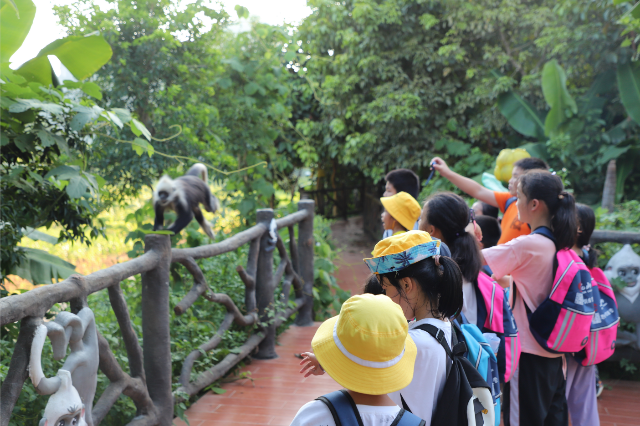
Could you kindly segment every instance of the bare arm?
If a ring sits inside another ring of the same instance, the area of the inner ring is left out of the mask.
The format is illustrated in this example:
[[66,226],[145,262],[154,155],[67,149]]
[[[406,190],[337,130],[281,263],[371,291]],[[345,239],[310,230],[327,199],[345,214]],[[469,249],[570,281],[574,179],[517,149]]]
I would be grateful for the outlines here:
[[432,167],[436,170],[458,188],[472,197],[495,207],[499,206],[492,191],[484,187],[472,179],[465,177],[449,169],[445,161],[438,157],[436,157],[431,160]]

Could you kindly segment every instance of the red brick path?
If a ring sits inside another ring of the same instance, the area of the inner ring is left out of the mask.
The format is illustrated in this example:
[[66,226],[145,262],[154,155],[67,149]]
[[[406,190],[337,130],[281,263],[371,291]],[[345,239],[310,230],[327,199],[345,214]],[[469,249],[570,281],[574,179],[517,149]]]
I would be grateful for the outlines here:
[[[300,360],[292,354],[310,350],[310,343],[319,323],[312,327],[292,327],[279,337],[280,345],[275,348],[280,358],[266,361],[255,360],[241,371],[251,372],[253,380],[243,379],[222,385],[227,392],[222,395],[207,393],[186,411],[191,426],[263,425],[289,425],[299,408],[307,402],[323,394],[339,389],[339,385],[326,374],[319,377],[313,376],[305,379],[298,373]],[[333,225],[333,233],[341,250],[336,275],[339,285],[355,294],[360,292],[368,271],[361,261],[372,248],[360,231],[358,217],[346,222],[339,222]],[[606,388],[598,402],[601,426],[640,426],[640,382],[634,382],[617,380],[605,382],[611,389]],[[184,422],[176,420],[175,425],[184,426]]]

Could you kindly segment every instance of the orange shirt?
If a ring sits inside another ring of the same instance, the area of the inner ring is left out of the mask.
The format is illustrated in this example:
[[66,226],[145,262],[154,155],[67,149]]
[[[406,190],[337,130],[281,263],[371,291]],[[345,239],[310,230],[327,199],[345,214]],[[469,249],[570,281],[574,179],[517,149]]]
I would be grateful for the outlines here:
[[494,191],[494,195],[498,205],[498,207],[503,214],[501,225],[502,233],[500,238],[497,244],[503,244],[516,238],[522,235],[528,235],[531,231],[529,225],[518,220],[518,211],[515,200],[505,212],[505,206],[507,202],[512,196],[509,192],[498,192]]

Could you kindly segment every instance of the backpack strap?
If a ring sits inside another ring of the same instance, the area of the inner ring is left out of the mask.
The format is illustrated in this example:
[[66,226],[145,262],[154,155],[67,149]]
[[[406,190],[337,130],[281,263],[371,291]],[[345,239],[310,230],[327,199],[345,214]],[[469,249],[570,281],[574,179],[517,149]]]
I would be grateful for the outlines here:
[[363,422],[354,401],[347,391],[343,389],[321,396],[316,399],[326,404],[332,414],[336,426],[363,426]]
[[508,198],[505,204],[504,212],[506,212],[511,205],[515,202],[517,201],[517,197],[515,196]]
[[544,236],[548,238],[554,242],[555,245],[556,241],[556,240],[551,229],[545,226],[540,226],[531,232],[531,234],[539,234]]
[[401,408],[398,414],[390,426],[425,426],[426,424],[425,420],[421,419],[405,409]]

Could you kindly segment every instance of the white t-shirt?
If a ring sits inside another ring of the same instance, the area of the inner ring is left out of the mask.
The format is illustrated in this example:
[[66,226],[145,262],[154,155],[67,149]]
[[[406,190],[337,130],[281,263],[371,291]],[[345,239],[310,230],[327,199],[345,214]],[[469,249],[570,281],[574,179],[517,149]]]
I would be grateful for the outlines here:
[[429,333],[415,328],[423,324],[430,324],[439,328],[444,331],[446,340],[451,348],[451,323],[431,318],[409,323],[409,333],[417,347],[417,353],[412,381],[406,388],[388,395],[398,406],[402,406],[400,393],[413,414],[425,420],[427,424],[430,424],[434,409],[444,388],[446,377],[447,363],[452,363],[447,358],[445,351],[440,344]]
[[470,324],[477,325],[477,298],[475,290],[474,285],[463,278],[463,303],[462,312]]
[[[305,404],[300,409],[293,420],[290,426],[336,426],[335,422],[331,413],[326,404],[318,400],[314,400]],[[356,405],[362,419],[364,426],[390,426],[400,411],[400,406],[380,406]]]

